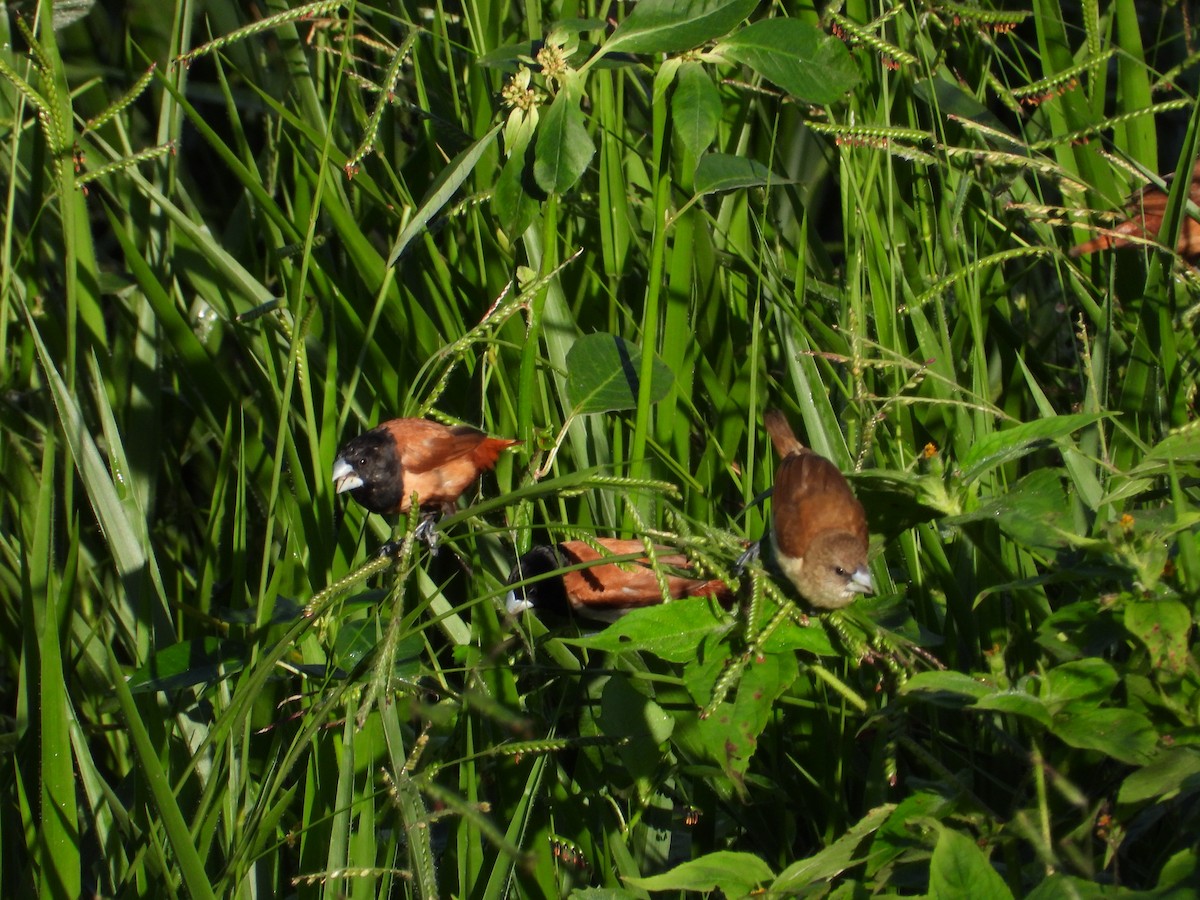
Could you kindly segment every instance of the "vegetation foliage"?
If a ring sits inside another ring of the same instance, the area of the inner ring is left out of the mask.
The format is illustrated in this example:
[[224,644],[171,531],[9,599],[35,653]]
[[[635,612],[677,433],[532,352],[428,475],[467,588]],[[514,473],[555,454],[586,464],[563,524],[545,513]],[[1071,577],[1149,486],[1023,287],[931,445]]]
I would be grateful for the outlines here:
[[[1064,251],[1110,224],[1128,192],[1200,156],[1195,35],[1187,4],[850,2],[825,7],[732,0],[643,0],[635,5],[271,3],[22,6],[0,21],[0,422],[0,614],[5,778],[0,779],[0,884],[6,896],[630,896],[669,892],[1009,897],[1196,891],[1200,725],[1196,270],[1168,249],[1189,210],[1185,178],[1171,183],[1163,241],[1073,259]],[[817,617],[762,565],[734,566],[746,543],[762,535],[774,462],[758,423],[768,406],[782,407],[808,443],[848,472],[870,515],[876,596]],[[396,415],[426,415],[523,440],[442,525],[440,553],[406,539],[393,557],[375,555],[398,524],[336,501],[328,474],[340,443]],[[640,611],[607,628],[505,616],[502,601],[511,561],[535,543],[614,534],[682,548],[700,569],[738,584],[734,611],[694,598]]]

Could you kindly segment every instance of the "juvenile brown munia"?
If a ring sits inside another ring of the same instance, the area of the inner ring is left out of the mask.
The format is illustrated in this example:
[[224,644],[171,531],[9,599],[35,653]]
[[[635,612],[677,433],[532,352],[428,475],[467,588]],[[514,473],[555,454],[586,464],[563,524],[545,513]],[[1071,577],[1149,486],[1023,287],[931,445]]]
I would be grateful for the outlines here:
[[776,561],[783,573],[810,604],[820,609],[835,609],[851,604],[860,594],[873,592],[873,582],[867,567],[868,531],[865,513],[845,478],[833,463],[801,444],[782,413],[777,410],[768,410],[764,416],[764,424],[781,459],[776,475],[773,492],[771,537]]

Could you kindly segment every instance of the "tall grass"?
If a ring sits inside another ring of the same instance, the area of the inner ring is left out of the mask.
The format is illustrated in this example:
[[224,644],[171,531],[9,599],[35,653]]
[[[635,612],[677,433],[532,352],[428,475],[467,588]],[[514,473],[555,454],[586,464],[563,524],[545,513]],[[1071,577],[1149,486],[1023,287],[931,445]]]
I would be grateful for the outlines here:
[[[1031,7],[851,3],[829,8],[643,2],[640,7],[271,5],[96,9],[57,30],[48,6],[0,21],[0,342],[0,589],[5,737],[0,878],[5,894],[550,896],[593,885],[634,897],[658,890],[1039,894],[1196,885],[1197,730],[1196,277],[1188,263],[1156,244],[1075,259],[1064,253],[1156,172],[1187,171],[1200,150],[1192,26],[1183,5],[1150,13],[1126,3]],[[848,472],[871,517],[876,595],[842,613],[813,616],[760,566],[734,569],[745,542],[761,536],[774,462],[758,423],[768,406],[784,408],[808,443]],[[374,555],[399,524],[336,502],[328,476],[340,442],[392,415],[428,415],[523,440],[443,524],[439,554],[406,540],[394,559]],[[513,558],[534,543],[617,533],[682,546],[702,568],[738,581],[741,603],[730,613],[689,600],[643,611],[608,629],[506,617],[500,602]],[[640,355],[630,382],[580,340],[614,334]],[[1167,231],[1175,233],[1189,210],[1182,179],[1171,186]]]

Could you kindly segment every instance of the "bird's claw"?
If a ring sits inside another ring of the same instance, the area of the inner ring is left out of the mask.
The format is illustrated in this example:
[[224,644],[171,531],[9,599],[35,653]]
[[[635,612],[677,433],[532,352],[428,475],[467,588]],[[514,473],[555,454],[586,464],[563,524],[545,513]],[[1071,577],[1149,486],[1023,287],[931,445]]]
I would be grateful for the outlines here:
[[737,559],[734,564],[734,575],[739,576],[744,572],[749,563],[758,559],[760,555],[761,545],[761,540],[752,543]]
[[437,513],[433,513],[423,517],[414,532],[414,539],[426,543],[429,548],[431,555],[437,556],[440,535],[436,527],[440,517]]
[[377,552],[377,556],[382,557],[398,557],[401,553],[403,541],[392,540],[386,542],[380,546]]

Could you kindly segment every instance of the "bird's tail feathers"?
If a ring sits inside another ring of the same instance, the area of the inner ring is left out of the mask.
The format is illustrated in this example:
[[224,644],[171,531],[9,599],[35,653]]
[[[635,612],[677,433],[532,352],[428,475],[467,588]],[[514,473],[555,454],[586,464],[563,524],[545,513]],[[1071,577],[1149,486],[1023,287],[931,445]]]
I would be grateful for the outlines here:
[[784,458],[793,453],[797,453],[806,449],[802,443],[796,437],[788,421],[782,412],[776,409],[771,409],[764,412],[764,425],[780,458]]
[[480,442],[474,451],[473,458],[476,465],[481,468],[493,469],[501,453],[509,447],[523,442],[519,440],[494,438],[489,437]]

